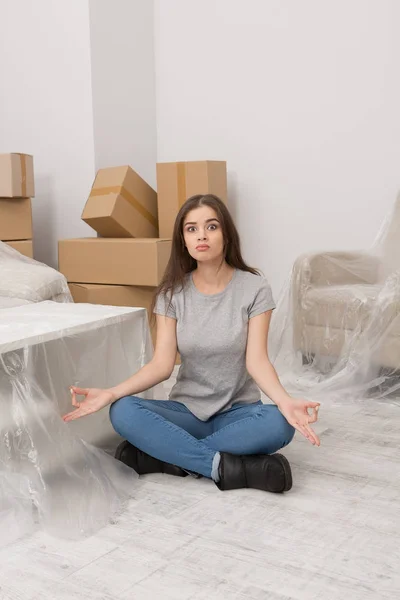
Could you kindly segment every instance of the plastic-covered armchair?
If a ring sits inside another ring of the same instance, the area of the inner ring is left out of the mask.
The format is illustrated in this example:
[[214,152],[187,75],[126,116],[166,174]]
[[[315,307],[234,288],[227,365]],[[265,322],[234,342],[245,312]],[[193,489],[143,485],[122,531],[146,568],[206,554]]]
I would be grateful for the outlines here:
[[324,357],[338,358],[345,353],[348,358],[356,350],[358,360],[370,361],[379,367],[400,370],[400,196],[392,214],[385,224],[371,252],[326,252],[302,255],[294,264],[291,287],[291,304],[293,312],[293,348],[295,352],[301,351],[304,363],[309,363]]

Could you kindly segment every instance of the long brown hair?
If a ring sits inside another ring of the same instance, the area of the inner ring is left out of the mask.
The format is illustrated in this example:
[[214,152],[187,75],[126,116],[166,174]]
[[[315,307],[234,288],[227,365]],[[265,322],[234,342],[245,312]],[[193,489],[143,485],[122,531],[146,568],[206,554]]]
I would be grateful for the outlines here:
[[216,213],[221,226],[224,243],[224,251],[222,262],[225,260],[228,265],[234,268],[252,273],[256,275],[260,275],[259,271],[247,265],[242,256],[241,252],[239,235],[232,218],[226,206],[220,198],[212,194],[199,194],[191,197],[182,205],[175,220],[172,241],[171,255],[161,282],[155,292],[151,308],[152,317],[157,296],[161,293],[168,294],[170,301],[175,290],[183,288],[187,274],[196,269],[198,263],[189,253],[185,245],[183,231],[183,227],[186,216],[192,210],[205,205],[211,207]]

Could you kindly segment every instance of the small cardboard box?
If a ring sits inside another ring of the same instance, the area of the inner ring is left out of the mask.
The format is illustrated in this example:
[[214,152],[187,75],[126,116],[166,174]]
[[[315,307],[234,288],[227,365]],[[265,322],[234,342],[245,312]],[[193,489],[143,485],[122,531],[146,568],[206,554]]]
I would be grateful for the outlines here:
[[157,187],[158,207],[159,229],[161,237],[172,237],[175,220],[180,208],[188,198],[194,195],[210,193],[219,196],[226,204],[227,200],[227,170],[225,161],[193,161],[189,162],[157,163]]
[[7,198],[0,198],[0,240],[4,241],[13,240],[24,240],[32,238],[32,207],[30,198],[17,198],[13,199]]
[[[106,285],[79,283],[70,283],[69,288],[75,303],[82,303],[99,304],[115,306],[143,307],[147,310],[153,346],[155,346],[156,340],[156,323],[151,320],[150,310],[155,291],[155,287],[133,286]],[[180,364],[180,357],[177,352],[176,364]]]
[[82,214],[82,219],[103,237],[138,237],[142,238],[153,237],[158,237],[157,198],[156,192],[129,166],[100,169],[97,174],[91,192]]
[[66,277],[69,282],[145,286],[157,286],[160,282],[170,257],[171,247],[171,240],[157,238],[153,239],[145,238],[83,238],[79,239],[60,240],[59,245],[59,269]]
[[7,244],[22,254],[30,258],[33,258],[33,244],[32,240],[19,240],[17,241],[10,241],[6,242]]
[[31,155],[16,153],[0,154],[0,197],[5,198],[21,198],[34,197],[35,193],[34,182],[33,157]]

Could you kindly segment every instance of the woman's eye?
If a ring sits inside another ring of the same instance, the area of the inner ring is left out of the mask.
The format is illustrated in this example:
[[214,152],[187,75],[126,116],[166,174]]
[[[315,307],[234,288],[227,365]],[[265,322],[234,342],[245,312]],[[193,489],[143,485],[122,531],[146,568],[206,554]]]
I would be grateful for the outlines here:
[[[212,224],[208,225],[207,229],[214,231],[219,226],[216,224]],[[185,230],[188,232],[192,232],[196,231],[196,227],[194,226],[190,226]]]

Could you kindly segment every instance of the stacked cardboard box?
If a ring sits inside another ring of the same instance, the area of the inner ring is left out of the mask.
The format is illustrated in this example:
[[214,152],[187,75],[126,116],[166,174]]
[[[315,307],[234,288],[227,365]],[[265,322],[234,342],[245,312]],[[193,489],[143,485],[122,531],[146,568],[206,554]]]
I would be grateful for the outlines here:
[[[170,255],[171,240],[158,238],[157,193],[129,166],[100,169],[97,174],[82,214],[82,219],[92,227],[101,237],[64,240],[59,241],[59,269],[66,276],[74,301],[122,306],[133,306],[144,307],[149,312],[155,288],[160,282]],[[156,334],[153,327],[152,336],[154,342]]]
[[27,256],[33,257],[32,230],[32,210],[31,199],[35,193],[34,184],[33,157],[25,154],[11,153],[13,154],[0,154],[0,239]]
[[81,218],[86,222],[100,235],[107,238],[121,237],[148,238],[157,238],[158,234],[157,203],[157,194],[133,169],[128,166],[99,169]]
[[[173,226],[177,213],[188,196],[200,193],[214,193],[226,201],[227,191],[226,163],[218,161],[200,161],[181,163],[158,163],[157,168],[158,195],[132,168],[127,166],[102,169],[98,172],[82,214],[82,219],[103,237],[66,240],[59,241],[59,269],[67,278],[74,301],[125,306],[142,306],[149,311],[156,286],[160,283],[170,256]],[[157,332],[152,328],[153,342]]]

